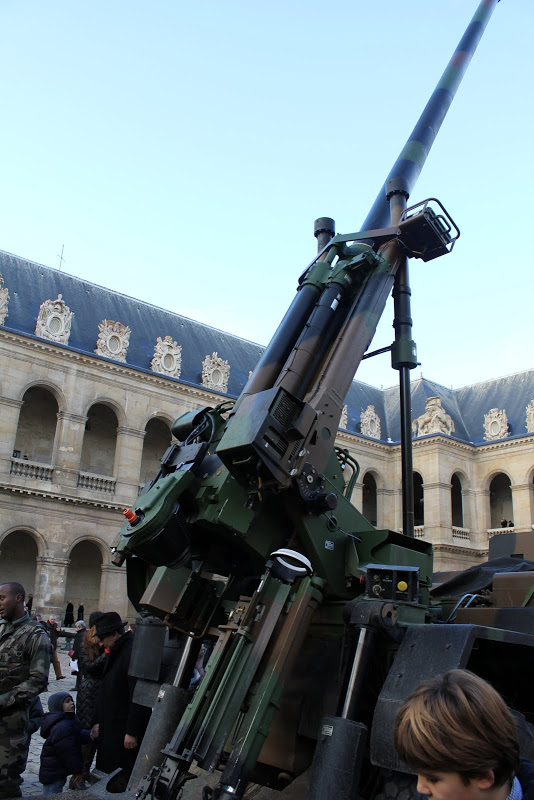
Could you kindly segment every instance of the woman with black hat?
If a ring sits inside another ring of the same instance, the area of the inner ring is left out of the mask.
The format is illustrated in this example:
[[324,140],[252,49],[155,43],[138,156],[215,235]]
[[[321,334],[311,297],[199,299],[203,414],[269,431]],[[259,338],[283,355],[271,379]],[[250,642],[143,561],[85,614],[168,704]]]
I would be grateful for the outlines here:
[[105,665],[97,705],[96,724],[93,729],[93,735],[98,735],[98,746],[96,764],[97,769],[108,773],[120,767],[122,771],[114,780],[113,791],[124,791],[135,762],[140,745],[150,717],[150,710],[132,701],[136,680],[128,674],[133,642],[133,633],[124,631],[124,624],[119,614],[115,612],[106,612],[96,622],[96,634],[101,643],[109,653]]

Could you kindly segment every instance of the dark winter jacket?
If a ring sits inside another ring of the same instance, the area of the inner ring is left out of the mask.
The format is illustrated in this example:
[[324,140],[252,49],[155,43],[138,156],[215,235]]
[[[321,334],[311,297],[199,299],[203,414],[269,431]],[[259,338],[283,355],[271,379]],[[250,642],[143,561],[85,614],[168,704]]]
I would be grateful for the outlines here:
[[44,715],[43,707],[39,696],[38,695],[29,700],[29,712],[28,733],[30,737],[33,733],[37,731],[42,723]]
[[78,660],[79,673],[83,676],[77,694],[77,714],[83,728],[91,728],[96,720],[96,711],[97,703],[104,667],[108,657],[104,651],[95,659],[90,659],[84,644],[82,643]]
[[104,670],[98,701],[95,721],[99,723],[99,735],[96,768],[108,773],[119,767],[129,772],[132,768],[138,753],[138,748],[128,750],[124,748],[124,738],[126,733],[136,737],[140,745],[151,711],[132,702],[136,679],[129,676],[128,672],[134,636],[129,632],[120,637],[115,643],[107,659]]
[[59,626],[55,623],[51,623],[47,620],[42,622],[43,627],[44,627],[48,634],[52,651],[56,651],[57,647],[59,631]]
[[78,631],[75,635],[72,647],[74,653],[73,658],[75,660],[79,660],[82,643],[86,632],[86,629]]
[[45,713],[41,727],[41,735],[45,740],[42,748],[39,775],[39,779],[43,785],[48,785],[72,774],[77,775],[83,772],[81,745],[90,741],[90,731],[82,729],[75,714],[60,711]]
[[534,800],[534,762],[526,759],[521,759],[521,763],[518,778],[523,791],[523,800]]

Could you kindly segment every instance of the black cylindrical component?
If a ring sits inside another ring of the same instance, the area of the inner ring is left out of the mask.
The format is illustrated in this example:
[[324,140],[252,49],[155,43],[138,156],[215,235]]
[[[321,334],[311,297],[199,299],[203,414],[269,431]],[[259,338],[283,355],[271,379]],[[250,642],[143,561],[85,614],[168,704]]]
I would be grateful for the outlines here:
[[400,390],[401,449],[402,485],[402,500],[403,534],[414,538],[414,512],[413,479],[412,437],[411,424],[411,403],[410,372],[408,367],[401,367],[399,372]]
[[301,287],[271,340],[264,352],[243,392],[244,395],[254,394],[272,387],[278,376],[313,309],[320,291],[315,287],[307,285]]
[[189,702],[189,695],[184,689],[167,684],[162,684],[160,688],[156,702],[153,708],[149,723],[136,759],[132,773],[129,780],[128,789],[132,790],[136,788],[140,780],[150,771],[153,766],[159,766],[164,757],[161,751],[171,740],[178,723],[184,712]]
[[301,334],[275,385],[279,386],[299,398],[303,398],[312,382],[325,353],[339,332],[340,328],[344,321],[346,312],[346,299],[344,290],[337,284],[333,283],[325,288]]
[[314,220],[314,235],[317,240],[317,244],[318,252],[321,252],[335,234],[335,222],[332,218],[326,217],[322,217]]
[[367,729],[365,725],[351,720],[333,716],[325,716],[322,721],[311,769],[306,800],[323,800],[328,797],[338,800],[357,800],[360,780],[361,764],[366,747]]
[[167,627],[159,618],[152,616],[138,617],[135,624],[135,634],[129,669],[129,674],[133,677],[155,681],[159,679],[160,668]]
[[[405,255],[400,260],[393,291],[395,341],[392,348],[392,365],[399,370],[399,389],[401,440],[402,498],[403,530],[404,535],[414,538],[413,464],[412,445],[410,371],[416,364],[415,345],[412,339],[411,297],[408,259]],[[396,226],[406,206],[406,193],[392,186],[388,196],[391,209],[391,223]],[[404,346],[406,357],[396,362]]]

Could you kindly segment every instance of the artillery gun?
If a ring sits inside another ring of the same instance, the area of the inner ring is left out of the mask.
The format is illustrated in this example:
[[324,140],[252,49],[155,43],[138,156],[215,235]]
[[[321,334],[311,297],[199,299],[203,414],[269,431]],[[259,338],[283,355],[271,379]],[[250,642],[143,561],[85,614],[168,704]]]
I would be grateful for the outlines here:
[[[408,258],[432,259],[450,252],[460,232],[441,204],[431,200],[407,208],[407,200],[470,59],[498,0],[482,0],[434,93],[390,173],[360,231],[338,236],[329,217],[317,221],[318,254],[300,276],[297,294],[238,400],[183,415],[173,424],[174,443],[161,458],[161,470],[128,510],[113,560],[118,566],[126,562],[129,597],[140,612],[130,672],[137,677],[135,701],[154,709],[129,787],[140,797],[239,800],[250,797],[370,798],[376,795],[385,771],[403,772],[392,745],[393,720],[399,704],[425,676],[464,666],[491,680],[514,708],[528,716],[534,711],[531,683],[534,637],[507,615],[506,629],[470,620],[455,625],[455,611],[432,597],[432,546],[412,536],[409,371],[417,362],[409,311]],[[400,370],[403,425],[404,534],[374,528],[350,502],[359,467],[349,453],[334,444],[345,396],[393,287],[396,315],[392,365]],[[195,664],[205,654],[202,680],[191,690]],[[475,592],[475,603],[491,605],[491,600]]]

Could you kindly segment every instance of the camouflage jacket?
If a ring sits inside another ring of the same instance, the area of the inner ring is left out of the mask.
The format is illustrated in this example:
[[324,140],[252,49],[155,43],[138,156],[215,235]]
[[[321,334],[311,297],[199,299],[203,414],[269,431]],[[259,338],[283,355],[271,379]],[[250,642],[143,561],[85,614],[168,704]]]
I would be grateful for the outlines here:
[[29,699],[45,690],[47,686],[50,661],[48,636],[42,627],[31,621],[27,613],[13,623],[0,620],[0,712],[5,709],[26,704]]

